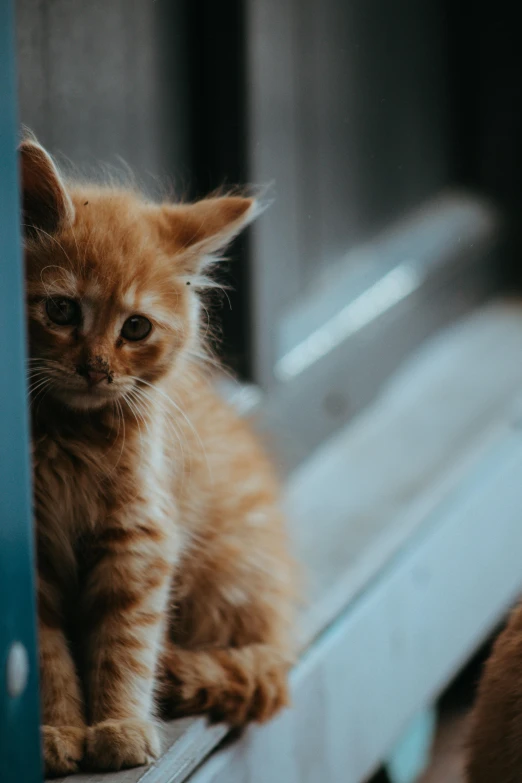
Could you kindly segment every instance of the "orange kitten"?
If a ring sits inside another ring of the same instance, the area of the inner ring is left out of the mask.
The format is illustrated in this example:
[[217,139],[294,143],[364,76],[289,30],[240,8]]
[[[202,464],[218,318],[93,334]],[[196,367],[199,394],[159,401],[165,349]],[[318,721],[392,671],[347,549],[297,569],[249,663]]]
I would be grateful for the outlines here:
[[65,186],[49,155],[32,139],[21,144],[29,331],[35,508],[38,555],[39,625],[44,752],[47,775],[73,773],[82,765],[104,771],[148,763],[161,751],[154,718],[158,701],[171,716],[204,712],[238,726],[249,720],[266,720],[287,702],[287,674],[292,658],[291,638],[293,579],[274,476],[248,426],[215,394],[201,364],[198,288],[205,284],[205,265],[255,216],[255,201],[240,197],[210,198],[194,204],[152,204],[131,191],[82,185]]

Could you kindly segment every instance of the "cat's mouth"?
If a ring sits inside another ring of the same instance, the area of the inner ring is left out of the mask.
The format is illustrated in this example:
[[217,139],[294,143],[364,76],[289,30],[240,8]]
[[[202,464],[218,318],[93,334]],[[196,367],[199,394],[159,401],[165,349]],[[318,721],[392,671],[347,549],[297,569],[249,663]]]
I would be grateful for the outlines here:
[[78,410],[89,410],[98,409],[115,402],[121,395],[120,391],[106,385],[92,386],[85,384],[77,387],[67,386],[57,386],[54,391],[54,396],[71,408]]
[[106,388],[101,388],[97,386],[91,387],[87,386],[82,389],[74,390],[68,388],[61,390],[58,395],[63,402],[73,409],[82,410],[89,410],[98,409],[115,402],[120,397],[119,393]]
[[115,404],[126,393],[126,385],[110,382],[105,379],[93,383],[91,378],[85,378],[78,376],[55,377],[50,376],[47,388],[47,393],[56,400],[74,410],[83,411],[100,409],[108,405]]

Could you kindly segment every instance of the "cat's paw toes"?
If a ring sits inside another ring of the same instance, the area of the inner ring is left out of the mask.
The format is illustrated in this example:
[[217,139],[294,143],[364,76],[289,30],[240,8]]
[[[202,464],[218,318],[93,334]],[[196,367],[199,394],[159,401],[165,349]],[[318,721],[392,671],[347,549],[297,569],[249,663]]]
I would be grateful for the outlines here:
[[288,673],[287,669],[277,669],[268,670],[268,671],[256,681],[253,693],[249,705],[247,716],[248,721],[264,722],[270,719],[284,707],[289,705],[290,699],[288,685]]
[[186,682],[170,674],[162,705],[166,717],[172,718],[190,714],[200,714],[207,713],[212,722],[225,722],[232,726],[239,727],[250,721],[264,722],[269,719],[288,703],[288,667],[275,665],[263,667],[259,670],[230,665],[227,671],[227,678],[218,682],[207,682],[199,684],[193,681]]
[[210,721],[217,722],[223,721],[233,726],[241,726],[250,721],[264,722],[270,719],[284,706],[288,704],[287,672],[276,669],[256,673],[250,678],[229,682],[226,688],[214,694],[209,710]]
[[108,720],[88,728],[84,761],[88,768],[101,771],[124,769],[149,764],[160,755],[160,742],[158,732],[153,723],[136,719]]
[[83,759],[85,742],[85,729],[73,727],[58,727],[43,725],[42,730],[43,754],[46,777],[56,777],[77,772],[79,768],[79,762]]

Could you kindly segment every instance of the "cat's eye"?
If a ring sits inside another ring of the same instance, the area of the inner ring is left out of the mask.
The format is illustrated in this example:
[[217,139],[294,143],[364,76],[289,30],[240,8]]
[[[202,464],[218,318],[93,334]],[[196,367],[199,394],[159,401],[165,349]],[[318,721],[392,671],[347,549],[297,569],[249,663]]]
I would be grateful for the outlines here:
[[46,300],[45,306],[47,315],[52,322],[60,326],[77,325],[81,321],[81,310],[79,305],[75,300],[64,297],[54,297]]
[[138,315],[133,315],[124,322],[121,332],[123,338],[130,341],[139,341],[145,339],[150,333],[152,328],[152,324],[146,317]]

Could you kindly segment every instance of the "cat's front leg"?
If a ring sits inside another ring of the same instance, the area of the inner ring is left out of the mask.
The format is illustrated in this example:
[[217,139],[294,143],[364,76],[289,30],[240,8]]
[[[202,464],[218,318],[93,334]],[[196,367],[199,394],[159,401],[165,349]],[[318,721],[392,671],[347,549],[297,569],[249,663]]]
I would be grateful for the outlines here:
[[110,519],[97,541],[98,557],[87,583],[85,597],[89,626],[88,685],[91,726],[88,730],[85,761],[92,769],[113,770],[150,763],[160,753],[160,743],[154,720],[154,693],[156,666],[163,634],[175,553],[171,532],[158,521],[147,517],[145,509],[136,509],[123,520]]
[[59,609],[58,591],[39,578],[39,646],[42,722],[42,745],[46,777],[60,776],[76,772],[83,757],[86,732],[83,701],[79,680],[66,638],[61,627],[61,613]]

